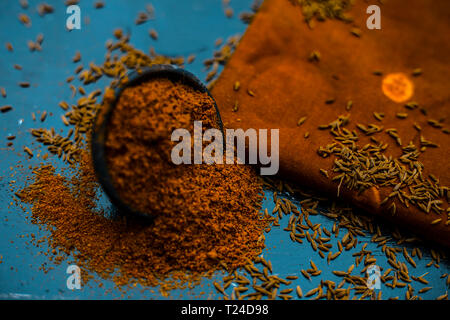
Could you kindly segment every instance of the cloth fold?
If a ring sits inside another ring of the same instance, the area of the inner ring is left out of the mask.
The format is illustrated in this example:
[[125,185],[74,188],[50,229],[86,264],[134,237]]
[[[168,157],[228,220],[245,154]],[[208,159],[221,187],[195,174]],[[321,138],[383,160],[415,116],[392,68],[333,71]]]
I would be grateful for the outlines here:
[[[280,129],[280,175],[299,184],[333,196],[337,196],[338,182],[331,181],[334,156],[321,158],[316,150],[335,141],[329,130],[318,130],[319,125],[331,123],[341,115],[348,115],[350,120],[346,128],[358,132],[359,139],[356,143],[361,147],[370,142],[371,137],[389,145],[385,155],[399,157],[403,150],[385,130],[394,128],[402,141],[402,148],[410,142],[421,148],[421,138],[439,144],[437,148],[427,147],[418,160],[424,164],[424,175],[433,174],[442,186],[450,186],[450,135],[443,132],[450,119],[450,42],[448,38],[450,31],[450,2],[443,0],[436,1],[416,0],[407,1],[393,0],[381,5],[381,30],[367,30],[366,25],[368,3],[358,1],[351,11],[354,22],[349,24],[336,20],[328,20],[310,29],[304,20],[300,7],[287,0],[265,0],[213,88],[212,93],[218,104],[225,127],[231,128]],[[450,225],[446,225],[448,212],[424,212],[412,204],[407,207],[396,200],[396,214],[380,203],[393,191],[388,187],[372,187],[361,193],[341,185],[340,196],[368,212],[410,229],[426,238],[450,247]],[[413,96],[401,104],[390,99],[382,92],[382,82],[385,75],[402,72],[414,86]],[[357,124],[383,126],[383,132],[367,136],[356,128]],[[308,59],[313,51],[321,53],[319,62]],[[362,31],[359,38],[350,32],[356,26]],[[373,112],[385,114],[381,122],[374,117]],[[235,92],[233,88],[235,81],[240,81],[240,89]],[[407,102],[416,102],[411,110],[404,107]],[[330,171],[330,179],[324,176],[319,169]],[[300,117],[308,117],[302,125],[296,125]],[[437,128],[429,124],[429,119],[437,119]],[[440,206],[446,210],[448,202],[443,198]],[[406,119],[400,119],[396,113],[407,113]],[[420,132],[414,128],[414,123],[422,128]],[[237,101],[239,111],[233,111]],[[378,70],[382,72],[382,76],[374,74]],[[352,105],[349,111],[347,105],[350,100]],[[250,89],[254,96],[247,93]]]

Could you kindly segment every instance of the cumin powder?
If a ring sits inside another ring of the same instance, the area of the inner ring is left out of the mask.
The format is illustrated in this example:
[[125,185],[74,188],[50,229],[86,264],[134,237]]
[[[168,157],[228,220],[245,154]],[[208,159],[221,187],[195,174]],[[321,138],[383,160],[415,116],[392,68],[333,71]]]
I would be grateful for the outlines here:
[[195,184],[195,179],[204,174],[205,168],[198,165],[176,165],[172,163],[171,156],[172,147],[178,142],[171,142],[171,133],[178,128],[188,129],[193,136],[193,120],[202,121],[203,130],[216,126],[216,116],[214,102],[210,96],[178,81],[174,82],[166,78],[156,78],[135,86],[126,88],[122,93],[107,125],[106,150],[106,159],[114,186],[120,197],[135,210],[151,215],[166,214],[170,215],[169,211],[180,211],[197,201],[180,189],[180,184]]
[[[99,209],[97,202],[97,190],[99,186],[93,169],[89,152],[81,148],[79,160],[72,168],[72,174],[66,169],[60,175],[52,165],[42,165],[34,169],[31,184],[17,194],[22,201],[31,205],[31,220],[51,232],[46,241],[50,244],[49,257],[56,262],[63,262],[69,254],[75,258],[75,262],[84,272],[83,280],[89,279],[95,273],[106,279],[112,278],[117,285],[122,286],[137,282],[147,286],[161,285],[160,290],[164,293],[171,288],[190,286],[197,283],[204,276],[210,276],[214,271],[222,269],[232,270],[247,263],[261,253],[264,246],[263,232],[269,222],[259,213],[262,197],[262,183],[252,167],[241,165],[175,165],[170,162],[171,143],[170,134],[174,128],[193,128],[193,120],[202,120],[204,129],[216,126],[216,115],[212,99],[206,94],[196,91],[185,85],[166,79],[157,79],[124,90],[109,123],[109,133],[106,140],[108,164],[116,187],[121,196],[134,207],[155,216],[152,224],[145,224],[132,218],[114,214],[108,210]],[[111,91],[106,91],[104,101],[109,101]]]

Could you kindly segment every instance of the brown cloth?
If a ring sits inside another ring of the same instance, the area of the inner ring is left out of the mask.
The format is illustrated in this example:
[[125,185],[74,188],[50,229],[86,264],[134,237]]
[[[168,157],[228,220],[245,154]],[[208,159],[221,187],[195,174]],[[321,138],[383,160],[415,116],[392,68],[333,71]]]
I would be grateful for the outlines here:
[[[331,169],[334,156],[324,159],[317,154],[318,148],[334,141],[328,130],[320,131],[316,128],[321,124],[328,124],[342,114],[350,114],[349,129],[353,129],[357,123],[382,125],[386,128],[396,128],[404,146],[410,141],[419,146],[420,133],[412,127],[415,121],[423,128],[422,134],[428,140],[439,144],[440,148],[428,148],[418,159],[425,165],[424,174],[434,174],[440,181],[441,185],[450,186],[450,136],[426,123],[429,118],[443,119],[443,125],[449,128],[450,112],[450,40],[450,2],[446,0],[433,1],[421,0],[400,1],[391,0],[381,6],[381,30],[368,30],[366,26],[368,2],[358,1],[349,13],[356,19],[351,25],[337,20],[318,21],[312,31],[305,22],[300,7],[287,0],[266,0],[255,17],[212,91],[219,107],[226,127],[233,128],[280,128],[280,175],[302,185],[336,196],[338,184],[325,177],[319,172],[319,168]],[[450,225],[446,227],[447,214],[425,213],[412,206],[407,208],[397,201],[397,212],[394,216],[381,202],[392,190],[387,188],[370,188],[360,195],[346,189],[340,191],[343,198],[375,215],[379,215],[397,224],[408,228],[428,239],[433,240],[450,247]],[[376,70],[382,70],[384,75],[403,71],[416,86],[411,101],[416,101],[427,109],[428,115],[424,115],[418,110],[406,110],[403,103],[396,103],[383,94],[381,89],[382,77],[372,74]],[[400,156],[401,150],[385,131],[374,135],[380,140],[389,144],[387,155]],[[320,51],[321,61],[313,63],[307,60],[313,50]],[[387,115],[381,123],[372,116],[373,112],[382,112]],[[354,26],[358,26],[362,32],[360,39],[349,32]],[[397,112],[408,113],[408,118],[401,120],[395,117]],[[297,122],[302,115],[309,117],[303,125],[297,127]],[[420,67],[424,73],[416,77],[411,75],[412,71]],[[233,90],[234,81],[239,81],[242,87],[237,92]],[[345,108],[348,100],[353,100],[353,108],[348,112]],[[324,104],[328,98],[336,98],[334,104]],[[442,222],[435,225],[429,224],[440,216]],[[358,143],[361,147],[370,140],[363,138]],[[239,105],[237,113],[232,110],[237,100]],[[310,132],[310,138],[304,139],[305,132]],[[248,94],[247,88],[254,92],[254,97]],[[444,200],[443,208],[449,206]]]

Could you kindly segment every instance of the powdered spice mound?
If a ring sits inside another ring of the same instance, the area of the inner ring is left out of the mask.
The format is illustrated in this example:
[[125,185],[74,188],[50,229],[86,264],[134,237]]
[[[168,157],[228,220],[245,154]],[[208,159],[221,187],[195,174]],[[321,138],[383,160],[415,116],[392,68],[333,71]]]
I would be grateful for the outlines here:
[[[171,151],[174,144],[171,140],[172,133],[175,129],[182,128],[189,130],[192,135],[194,120],[202,121],[203,130],[216,126],[216,116],[214,102],[208,94],[196,90],[182,83],[163,78],[156,78],[135,86],[127,88],[123,91],[113,112],[107,128],[106,149],[106,158],[115,189],[123,200],[136,211],[151,215],[166,214],[186,210],[186,207],[198,205],[196,201],[209,201],[205,199],[197,199],[186,192],[198,183],[198,179],[206,174],[211,180],[215,180],[214,176],[209,174],[216,169],[206,169],[196,165],[174,165],[171,160]],[[203,177],[205,187],[215,187],[214,181],[207,181]],[[179,187],[186,186],[184,190]]]
[[[89,274],[94,272],[105,278],[110,278],[117,271],[113,278],[116,284],[124,285],[136,280],[145,285],[152,285],[162,284],[162,289],[188,283],[225,266],[231,269],[245,264],[259,254],[264,246],[261,235],[267,223],[260,219],[259,209],[261,200],[261,183],[251,167],[239,165],[197,165],[195,173],[182,179],[185,183],[178,186],[182,201],[178,199],[172,199],[173,210],[169,210],[167,204],[165,214],[155,217],[153,224],[147,225],[130,220],[106,218],[105,212],[96,210],[96,200],[95,191],[98,186],[88,153],[84,153],[76,175],[72,178],[57,174],[51,164],[34,169],[34,182],[19,193],[22,202],[31,204],[32,221],[46,227],[51,233],[48,239],[50,247],[74,256],[76,264]],[[175,284],[171,280],[179,280]]]

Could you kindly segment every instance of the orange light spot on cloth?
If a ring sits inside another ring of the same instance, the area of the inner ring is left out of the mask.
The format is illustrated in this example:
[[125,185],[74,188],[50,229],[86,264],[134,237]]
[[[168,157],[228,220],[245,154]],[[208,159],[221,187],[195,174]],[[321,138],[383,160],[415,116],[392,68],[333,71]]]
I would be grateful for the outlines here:
[[410,79],[403,73],[392,73],[384,77],[382,83],[382,91],[387,97],[395,102],[400,103],[404,102],[411,98],[414,92],[414,85]]

